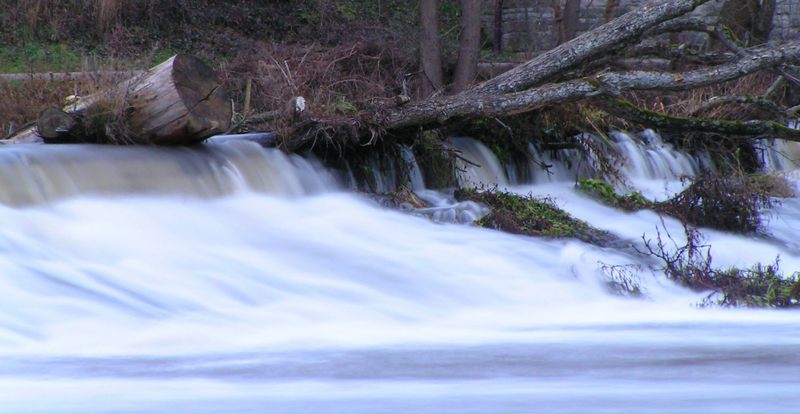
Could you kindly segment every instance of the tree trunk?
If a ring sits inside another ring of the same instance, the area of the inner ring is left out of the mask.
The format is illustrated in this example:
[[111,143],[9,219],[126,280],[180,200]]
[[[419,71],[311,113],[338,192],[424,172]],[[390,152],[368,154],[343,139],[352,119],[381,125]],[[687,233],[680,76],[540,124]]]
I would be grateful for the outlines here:
[[425,98],[442,89],[444,84],[442,70],[441,47],[439,37],[439,0],[420,0],[420,52],[421,74],[421,97]]
[[37,120],[36,126],[38,131],[38,135],[45,139],[52,140],[57,140],[60,138],[67,139],[71,132],[74,131],[78,123],[76,118],[58,108],[48,108],[41,112]]
[[544,82],[590,59],[599,57],[629,45],[638,40],[640,36],[656,25],[687,13],[710,0],[668,0],[666,1],[652,1],[614,20],[544,53],[508,72],[504,73],[477,86],[474,92],[503,93],[518,91]]
[[459,92],[465,89],[473,83],[476,77],[480,52],[481,8],[482,0],[461,0],[462,7],[461,28],[459,54],[453,85],[453,92]]
[[504,32],[503,27],[503,0],[495,0],[495,9],[493,25],[493,49],[495,53],[502,53],[503,49],[503,36]]
[[563,29],[559,32],[564,36],[559,42],[562,43],[571,40],[577,35],[579,21],[581,0],[566,0],[564,5],[561,23]]
[[232,111],[227,93],[218,80],[212,69],[198,59],[188,55],[176,55],[149,71],[141,81],[136,82],[129,88],[127,102],[128,112],[125,117],[126,126],[132,133],[131,138],[137,143],[145,143],[175,145],[199,142],[208,137],[225,131],[229,128]]
[[760,6],[758,13],[755,18],[754,22],[753,33],[754,40],[759,44],[765,44],[769,39],[770,34],[772,30],[775,10],[776,8],[776,0],[762,0]]
[[604,12],[604,19],[606,23],[607,23],[614,19],[614,17],[616,10],[618,0],[606,0],[606,4]]

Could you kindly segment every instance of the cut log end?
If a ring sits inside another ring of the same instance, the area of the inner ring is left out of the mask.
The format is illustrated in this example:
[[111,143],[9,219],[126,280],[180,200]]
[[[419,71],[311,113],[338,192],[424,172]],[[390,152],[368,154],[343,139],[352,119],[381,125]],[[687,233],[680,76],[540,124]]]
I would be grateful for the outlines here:
[[230,99],[225,89],[218,81],[216,75],[210,67],[197,58],[189,55],[177,55],[173,63],[172,76],[175,87],[188,113],[186,121],[189,130],[193,132],[185,138],[191,141],[203,140],[209,136],[225,132],[229,127],[232,114]]
[[133,141],[139,142],[172,145],[187,144],[201,141],[207,137],[225,132],[229,128],[232,112],[228,95],[223,86],[219,83],[213,70],[196,57],[180,54],[152,69],[131,89],[129,106],[132,110],[127,120],[129,129],[137,134]]
[[57,108],[49,108],[42,111],[39,115],[37,122],[38,133],[42,138],[52,140],[62,138],[68,136],[75,127],[77,123],[73,116]]

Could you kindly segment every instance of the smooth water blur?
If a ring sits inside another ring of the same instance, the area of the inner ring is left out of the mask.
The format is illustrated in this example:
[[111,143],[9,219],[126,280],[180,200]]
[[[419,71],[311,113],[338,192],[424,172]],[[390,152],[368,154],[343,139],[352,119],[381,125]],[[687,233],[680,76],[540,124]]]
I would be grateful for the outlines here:
[[[0,148],[0,174],[5,205],[0,211],[0,412],[100,412],[451,413],[515,412],[578,413],[738,413],[769,412],[798,406],[800,313],[696,308],[706,294],[686,291],[646,268],[652,263],[629,249],[600,248],[575,241],[526,238],[464,225],[440,224],[422,216],[384,209],[363,196],[340,191],[335,176],[314,162],[250,144],[223,144],[196,149],[104,148],[85,146]],[[780,256],[784,271],[800,270],[800,257],[794,237],[800,227],[800,203],[788,199],[770,220],[771,240],[759,240],[704,230],[714,247],[714,263],[744,265]],[[654,212],[624,213],[600,205],[576,193],[570,180],[509,187],[513,191],[548,195],[568,211],[635,244],[662,224]],[[639,278],[647,299],[630,299],[609,295],[601,266],[634,264],[645,267]],[[467,159],[482,160],[491,171],[466,172],[466,179],[510,186],[502,167],[479,143],[464,138],[458,145]],[[421,196],[438,204],[423,213],[446,222],[447,214],[480,214],[480,206],[463,205],[449,211],[446,196],[419,190]],[[650,171],[655,175],[689,165],[678,156],[667,159],[656,153]],[[664,226],[679,237],[679,223],[665,219]],[[410,180],[413,187],[423,186],[421,173]]]
[[51,203],[63,199],[81,196],[125,197],[133,194],[207,198],[229,195],[242,191],[252,191],[297,196],[320,191],[334,187],[335,179],[313,162],[297,156],[287,156],[276,150],[264,150],[257,144],[250,142],[232,142],[232,143],[184,148],[126,147],[94,145],[15,145],[2,147],[0,153],[0,205],[23,206]]

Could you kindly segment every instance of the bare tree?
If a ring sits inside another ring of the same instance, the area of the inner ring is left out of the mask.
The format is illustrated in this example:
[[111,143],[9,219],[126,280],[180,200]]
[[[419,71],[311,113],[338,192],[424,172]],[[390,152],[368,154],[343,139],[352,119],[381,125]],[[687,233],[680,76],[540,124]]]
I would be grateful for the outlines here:
[[565,0],[563,8],[560,34],[563,36],[558,40],[562,43],[570,40],[577,35],[579,21],[581,0]]
[[495,52],[500,54],[503,50],[503,32],[504,34],[503,25],[503,0],[495,0],[495,6],[493,26],[493,47]]
[[475,80],[477,72],[477,67],[480,54],[481,8],[482,0],[461,0],[462,9],[461,22],[461,31],[459,41],[459,49],[458,62],[456,68],[454,80],[452,87],[453,92],[459,92],[465,89]]
[[744,45],[753,45],[762,44],[766,42],[771,31],[772,21],[775,9],[775,0],[728,0],[723,4],[720,14],[720,23],[730,29],[736,37],[735,40]]
[[619,0],[606,0],[606,4],[604,12],[604,18],[606,23],[612,20],[613,19],[615,14],[618,1]]
[[419,39],[420,43],[421,85],[421,93],[423,98],[431,95],[435,92],[443,88],[444,84],[442,70],[441,45],[439,37],[439,0],[420,0],[419,6],[420,28],[420,32]]

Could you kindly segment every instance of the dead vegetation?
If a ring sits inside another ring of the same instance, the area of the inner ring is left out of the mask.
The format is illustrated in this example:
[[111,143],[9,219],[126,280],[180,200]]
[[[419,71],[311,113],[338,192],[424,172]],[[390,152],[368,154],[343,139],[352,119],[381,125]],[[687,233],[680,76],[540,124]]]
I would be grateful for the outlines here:
[[762,215],[762,211],[772,208],[778,202],[772,197],[776,194],[785,194],[786,185],[780,178],[771,176],[725,176],[706,173],[694,177],[687,188],[671,199],[657,204],[657,210],[677,218],[683,222],[688,224],[741,233],[755,233],[764,230]]
[[693,290],[710,292],[700,304],[702,306],[745,307],[800,307],[800,271],[787,276],[781,271],[779,258],[775,258],[774,263],[766,264],[758,263],[749,268],[717,268],[713,266],[711,246],[703,244],[702,235],[697,229],[688,225],[684,226],[686,242],[682,244],[677,242],[662,223],[663,232],[657,228],[657,235],[655,240],[643,238],[645,249],[643,253],[657,258],[661,263],[660,270],[664,272],[667,278]]
[[[239,127],[269,129],[283,132],[281,136],[290,136],[304,127],[303,121],[312,120],[317,123],[359,129],[358,120],[373,112],[398,104],[396,97],[410,93],[409,76],[416,61],[396,43],[359,42],[345,46],[326,47],[318,44],[308,45],[260,44],[249,53],[243,54],[233,62],[221,68],[225,83],[231,91],[239,91],[239,95],[233,98],[237,102],[244,102],[245,81],[252,80],[250,108],[239,108],[240,116]],[[291,117],[290,101],[296,97],[303,97],[307,105],[301,118]]]

